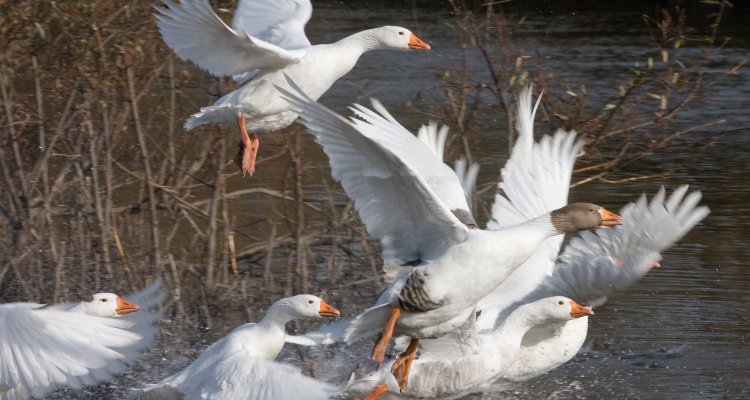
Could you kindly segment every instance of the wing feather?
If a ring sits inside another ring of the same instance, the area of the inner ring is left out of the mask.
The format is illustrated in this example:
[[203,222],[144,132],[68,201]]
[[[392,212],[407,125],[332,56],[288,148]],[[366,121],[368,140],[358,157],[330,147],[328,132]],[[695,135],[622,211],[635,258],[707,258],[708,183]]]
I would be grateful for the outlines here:
[[169,0],[163,0],[164,7],[156,7],[157,24],[166,43],[182,58],[193,62],[215,76],[239,75],[252,70],[268,68],[278,68],[298,62],[303,53],[289,51],[252,36],[245,31],[235,30],[226,25],[211,8],[207,0],[183,0],[179,4]]
[[388,120],[389,115],[378,116],[362,107],[356,109],[366,120],[348,120],[309,98],[290,80],[294,93],[278,88],[283,95],[299,112],[301,121],[315,137],[329,157],[333,177],[341,183],[348,196],[354,200],[356,208],[371,236],[382,242],[384,259],[397,260],[399,264],[415,260],[426,260],[437,258],[449,247],[465,240],[468,230],[434,192],[412,163],[422,166],[420,157],[415,155],[415,160],[401,158],[391,150],[413,140],[429,153],[413,135]]
[[233,16],[232,27],[237,31],[244,31],[250,35],[287,50],[307,48],[312,45],[306,36],[304,30],[306,24],[312,16],[312,3],[308,0],[276,0],[272,1],[240,0]]
[[133,322],[120,319],[105,318],[47,308],[39,308],[39,304],[21,303],[10,303],[0,305],[0,357],[0,388],[11,388],[5,393],[1,393],[3,399],[20,399],[32,396],[38,397],[54,389],[65,386],[76,388],[100,382],[127,368],[135,349],[143,348],[141,336],[128,330],[133,326]]
[[545,135],[538,144],[534,142],[533,129],[533,120],[539,102],[532,108],[531,88],[526,88],[520,92],[516,113],[518,136],[510,157],[501,171],[501,178],[492,211],[492,216],[487,229],[497,229],[518,224],[567,204],[571,175],[577,154],[583,146],[583,141],[576,141],[576,133],[559,130],[552,136]]
[[250,358],[238,352],[215,360],[214,364],[204,369],[202,373],[192,377],[180,385],[180,391],[184,393],[186,400],[201,399],[266,399],[270,400],[283,399],[330,399],[342,390],[336,387],[301,374],[298,368],[292,366],[258,358]]
[[[552,136],[544,135],[537,143],[533,139],[533,122],[537,106],[532,107],[531,88],[526,88],[520,93],[516,110],[517,129],[519,136],[510,156],[501,173],[503,179],[499,184],[492,210],[492,218],[488,223],[488,229],[498,229],[514,225],[561,207],[567,204],[570,181],[576,156],[584,143],[576,139],[576,133],[559,130]],[[535,252],[499,286],[478,303],[478,309],[482,310],[478,323],[480,330],[494,329],[502,320],[508,307],[521,300],[537,287],[542,281],[552,273],[563,240],[563,236],[554,236],[542,242]]]

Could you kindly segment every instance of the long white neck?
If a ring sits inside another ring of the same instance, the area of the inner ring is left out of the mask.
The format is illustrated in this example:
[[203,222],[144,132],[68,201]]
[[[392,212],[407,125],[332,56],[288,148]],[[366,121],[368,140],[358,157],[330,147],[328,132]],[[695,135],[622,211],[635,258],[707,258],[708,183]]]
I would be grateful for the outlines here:
[[340,44],[347,48],[351,49],[354,53],[358,53],[357,57],[366,52],[372,50],[385,48],[378,37],[377,28],[361,31],[351,35],[338,41],[336,45]]
[[509,348],[516,349],[520,348],[522,339],[528,330],[539,324],[543,323],[546,319],[540,316],[535,310],[534,303],[521,305],[507,317],[499,327],[489,334],[494,342],[500,344]]
[[257,324],[257,325],[268,328],[275,328],[285,330],[286,323],[298,317],[291,306],[282,300],[271,305],[271,306],[263,318]]

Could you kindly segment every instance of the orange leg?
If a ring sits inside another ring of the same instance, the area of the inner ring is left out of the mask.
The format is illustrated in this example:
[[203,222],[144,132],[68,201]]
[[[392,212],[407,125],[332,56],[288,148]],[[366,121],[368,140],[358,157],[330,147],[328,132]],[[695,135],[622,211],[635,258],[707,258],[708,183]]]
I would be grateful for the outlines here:
[[405,389],[408,383],[408,378],[410,369],[413,362],[416,358],[417,351],[419,347],[419,338],[412,338],[405,352],[401,354],[391,368],[391,371],[398,383],[402,392]]
[[368,394],[364,399],[365,400],[376,400],[380,398],[383,394],[387,392],[388,388],[386,384],[384,383],[380,383],[382,384],[377,385],[373,391]]
[[242,170],[243,174],[248,173],[252,176],[254,173],[257,154],[259,147],[259,138],[255,132],[248,133],[245,124],[246,118],[244,114],[240,114],[237,119],[237,123],[240,130],[241,140],[238,153],[234,161]]
[[399,307],[392,307],[390,315],[384,327],[380,338],[373,349],[372,359],[378,363],[378,370],[381,368],[389,340],[391,339],[396,322],[400,315],[401,311]]

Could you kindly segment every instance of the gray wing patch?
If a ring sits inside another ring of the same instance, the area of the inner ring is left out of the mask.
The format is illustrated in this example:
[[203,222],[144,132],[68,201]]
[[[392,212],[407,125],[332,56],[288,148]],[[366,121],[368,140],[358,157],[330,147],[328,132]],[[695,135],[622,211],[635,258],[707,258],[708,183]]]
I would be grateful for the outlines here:
[[424,284],[426,275],[423,270],[414,269],[410,274],[404,286],[399,293],[398,298],[399,302],[399,306],[402,310],[410,312],[426,312],[437,308],[443,305],[443,301],[436,302],[431,300],[424,288]]

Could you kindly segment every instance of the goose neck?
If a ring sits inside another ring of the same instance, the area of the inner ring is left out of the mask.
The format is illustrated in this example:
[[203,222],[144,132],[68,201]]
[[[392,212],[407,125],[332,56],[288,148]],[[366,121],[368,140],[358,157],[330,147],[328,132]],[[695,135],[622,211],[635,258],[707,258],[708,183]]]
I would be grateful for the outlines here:
[[339,42],[359,55],[370,50],[378,49],[383,47],[375,29],[371,29],[363,31],[351,35],[339,41]]
[[519,225],[537,233],[543,238],[554,236],[563,233],[556,228],[549,213],[548,213],[527,221]]
[[284,330],[286,323],[294,319],[295,315],[294,310],[287,304],[283,302],[275,302],[269,309],[262,320],[258,322],[258,325],[271,328],[272,327],[276,327]]
[[539,318],[527,304],[519,307],[507,317],[497,329],[491,334],[496,342],[515,348],[520,347],[524,335],[532,328],[542,322]]

